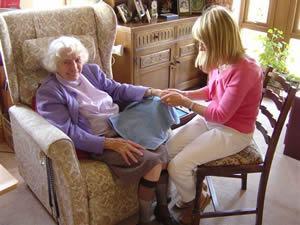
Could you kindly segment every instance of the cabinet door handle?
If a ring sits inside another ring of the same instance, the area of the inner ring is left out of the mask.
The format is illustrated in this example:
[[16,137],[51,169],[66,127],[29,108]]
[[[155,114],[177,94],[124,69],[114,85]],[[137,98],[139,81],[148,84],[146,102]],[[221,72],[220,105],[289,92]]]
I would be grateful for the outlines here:
[[176,64],[179,64],[180,62],[178,59],[178,57],[173,57],[174,60]]
[[157,33],[154,34],[154,39],[158,39],[159,38],[159,34]]

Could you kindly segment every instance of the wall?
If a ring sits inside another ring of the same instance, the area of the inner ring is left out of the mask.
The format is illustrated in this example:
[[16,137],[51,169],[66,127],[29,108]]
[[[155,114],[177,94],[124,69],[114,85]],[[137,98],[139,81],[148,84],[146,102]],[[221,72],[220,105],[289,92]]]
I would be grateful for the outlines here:
[[47,0],[49,1],[41,0],[20,0],[20,8],[23,9],[33,8],[38,8],[53,7],[62,6],[64,1],[62,0]]
[[69,4],[74,5],[91,4],[96,3],[100,0],[46,0],[20,0],[20,7],[21,9],[36,8],[45,8],[63,6],[64,4],[64,2],[67,2]]

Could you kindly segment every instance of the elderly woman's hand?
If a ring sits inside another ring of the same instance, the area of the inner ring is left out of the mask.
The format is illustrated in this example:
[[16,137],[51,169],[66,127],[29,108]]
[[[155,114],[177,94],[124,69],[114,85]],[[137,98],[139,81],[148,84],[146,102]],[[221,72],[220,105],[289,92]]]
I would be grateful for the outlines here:
[[172,88],[164,90],[163,89],[163,94],[161,95],[165,95],[169,93],[174,93],[174,92],[184,96],[186,96],[185,92],[186,94],[186,91],[182,91],[178,89],[170,89]]
[[135,143],[131,141],[120,138],[106,138],[104,144],[104,149],[109,149],[118,152],[122,157],[128,165],[131,165],[129,158],[134,162],[137,163],[138,161],[134,155],[133,153],[135,153],[141,156],[144,154],[140,151],[146,149],[140,145]]
[[155,96],[161,97],[164,93],[164,91],[160,89],[151,88],[147,89],[147,90],[144,95],[144,97],[148,97]]

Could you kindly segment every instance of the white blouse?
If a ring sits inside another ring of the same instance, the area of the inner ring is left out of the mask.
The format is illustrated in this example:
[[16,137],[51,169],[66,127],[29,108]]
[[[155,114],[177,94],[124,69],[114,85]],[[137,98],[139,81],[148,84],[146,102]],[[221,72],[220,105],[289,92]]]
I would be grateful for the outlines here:
[[98,136],[102,136],[111,137],[116,136],[116,132],[112,129],[108,121],[108,118],[119,113],[119,109],[118,105],[114,103],[110,95],[105,92],[98,89],[93,86],[84,75],[81,74],[79,79],[75,81],[70,81],[63,79],[60,75],[56,74],[57,80],[68,89],[73,92],[77,93],[77,100],[79,104],[79,111],[88,121],[91,127],[93,134]]

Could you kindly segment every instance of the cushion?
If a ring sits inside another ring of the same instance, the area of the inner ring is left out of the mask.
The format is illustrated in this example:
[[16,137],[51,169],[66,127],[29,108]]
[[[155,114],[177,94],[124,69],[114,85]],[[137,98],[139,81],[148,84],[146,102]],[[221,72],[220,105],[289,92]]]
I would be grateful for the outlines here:
[[223,166],[227,166],[246,165],[251,165],[263,163],[263,157],[257,145],[254,141],[252,141],[249,146],[248,146],[238,153],[221,159],[209,162],[203,165],[210,167]]
[[[23,59],[24,66],[26,69],[35,71],[42,68],[42,60],[48,49],[50,42],[59,37],[47,37],[43,38],[39,38],[35,39],[25,40],[22,47]],[[92,37],[88,35],[74,35],[72,36],[80,40],[82,44],[86,47],[89,53],[89,58],[88,62],[92,62],[95,60],[96,54],[96,47],[93,37]]]

